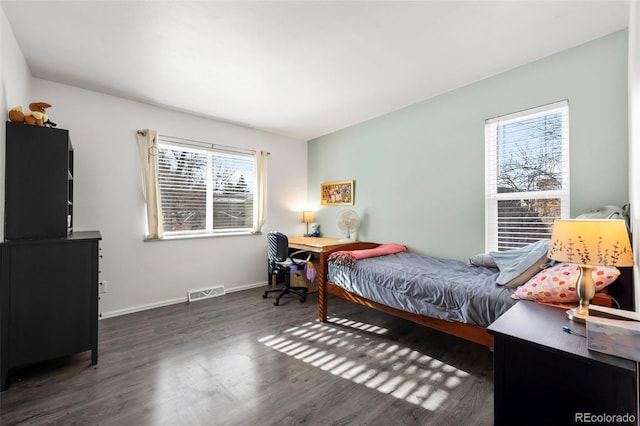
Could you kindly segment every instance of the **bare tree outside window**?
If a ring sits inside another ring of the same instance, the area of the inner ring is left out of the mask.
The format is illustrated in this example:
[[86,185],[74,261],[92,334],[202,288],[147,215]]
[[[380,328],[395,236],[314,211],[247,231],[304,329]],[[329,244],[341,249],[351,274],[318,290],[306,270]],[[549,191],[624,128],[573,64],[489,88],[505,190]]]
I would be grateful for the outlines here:
[[244,173],[251,173],[252,164],[236,164],[229,166],[222,158],[219,162],[214,159],[214,169],[216,169],[214,176],[213,217],[213,229],[236,228],[251,228],[253,220],[253,191],[250,190],[245,178]]
[[526,192],[542,190],[562,189],[562,116],[558,113],[541,117],[498,126],[498,187],[503,192]]
[[165,232],[201,230],[205,229],[206,209],[206,193],[207,161],[206,155],[202,154],[172,149],[160,149],[158,158],[159,166],[159,182],[161,194],[161,203],[163,215],[163,224]]

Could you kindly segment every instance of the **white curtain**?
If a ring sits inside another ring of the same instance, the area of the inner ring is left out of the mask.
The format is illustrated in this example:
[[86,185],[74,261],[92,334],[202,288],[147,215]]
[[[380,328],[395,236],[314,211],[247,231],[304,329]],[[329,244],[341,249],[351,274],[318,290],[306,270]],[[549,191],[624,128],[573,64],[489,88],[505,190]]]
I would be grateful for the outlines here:
[[256,150],[254,155],[256,171],[256,186],[254,200],[254,213],[252,233],[257,233],[261,232],[266,220],[267,187],[267,164],[268,152],[260,150]]
[[138,137],[138,142],[143,181],[143,191],[146,203],[148,233],[146,239],[161,239],[163,236],[163,227],[161,217],[161,208],[160,193],[158,181],[158,131],[146,129],[137,131]]

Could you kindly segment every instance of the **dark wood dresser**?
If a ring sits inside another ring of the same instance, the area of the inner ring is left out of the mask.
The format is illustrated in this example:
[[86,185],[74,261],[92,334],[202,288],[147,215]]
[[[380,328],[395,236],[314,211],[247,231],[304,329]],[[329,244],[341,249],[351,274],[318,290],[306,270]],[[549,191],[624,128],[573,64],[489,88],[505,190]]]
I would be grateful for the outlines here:
[[73,233],[64,238],[54,239],[5,242],[0,247],[0,391],[8,388],[9,369],[84,351],[91,350],[91,364],[97,364],[98,294],[98,264],[100,232],[93,231]]
[[90,350],[92,365],[97,363],[99,244],[102,235],[97,231],[73,232],[74,153],[68,130],[6,122],[6,142],[4,243],[0,244],[0,392],[8,389],[10,369]]

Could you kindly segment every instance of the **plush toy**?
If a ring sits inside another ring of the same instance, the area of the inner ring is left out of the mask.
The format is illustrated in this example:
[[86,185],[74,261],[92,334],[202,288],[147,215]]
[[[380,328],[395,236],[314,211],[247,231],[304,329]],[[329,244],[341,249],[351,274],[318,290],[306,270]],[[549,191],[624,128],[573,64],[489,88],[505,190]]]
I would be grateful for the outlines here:
[[320,237],[320,233],[319,229],[320,225],[319,223],[311,223],[311,228],[312,232],[310,235],[313,237]]
[[13,122],[22,122],[27,124],[40,126],[55,127],[56,123],[51,122],[48,118],[45,112],[45,108],[51,108],[50,104],[43,102],[30,103],[29,106],[30,110],[24,113],[21,106],[16,106],[9,111],[9,120]]

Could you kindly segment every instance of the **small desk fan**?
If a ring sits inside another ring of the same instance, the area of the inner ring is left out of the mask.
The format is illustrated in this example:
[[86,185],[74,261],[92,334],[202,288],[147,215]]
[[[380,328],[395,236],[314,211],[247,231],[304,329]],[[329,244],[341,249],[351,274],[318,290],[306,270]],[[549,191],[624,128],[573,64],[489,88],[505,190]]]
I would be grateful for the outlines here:
[[338,229],[341,233],[346,234],[346,238],[339,241],[344,242],[355,241],[355,234],[357,231],[360,224],[360,219],[358,214],[354,211],[350,209],[346,209],[339,212],[337,220],[337,225]]

